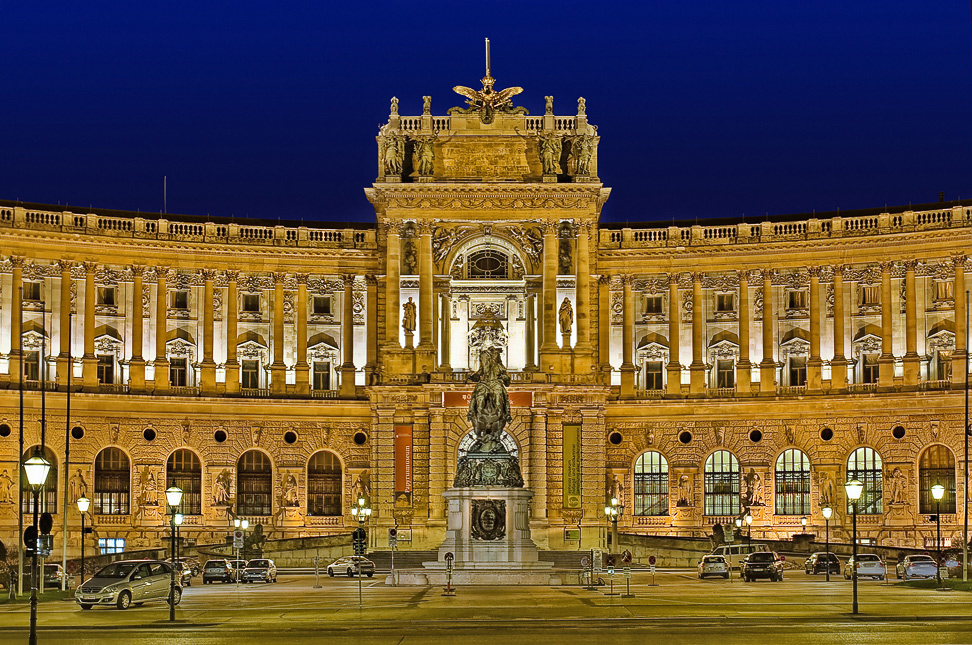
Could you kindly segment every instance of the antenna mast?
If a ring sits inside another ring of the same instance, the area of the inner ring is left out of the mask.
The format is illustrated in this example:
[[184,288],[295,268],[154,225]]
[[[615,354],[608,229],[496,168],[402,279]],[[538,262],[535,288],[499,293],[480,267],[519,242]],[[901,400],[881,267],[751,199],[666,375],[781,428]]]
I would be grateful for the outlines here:
[[489,77],[490,75],[490,57],[489,38],[485,38],[486,65],[486,76]]

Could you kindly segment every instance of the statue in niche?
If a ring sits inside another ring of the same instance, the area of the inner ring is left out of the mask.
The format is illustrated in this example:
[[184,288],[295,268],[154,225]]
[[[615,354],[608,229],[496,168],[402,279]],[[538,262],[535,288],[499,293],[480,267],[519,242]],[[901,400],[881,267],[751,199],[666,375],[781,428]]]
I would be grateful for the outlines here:
[[69,502],[75,501],[81,497],[85,497],[87,493],[87,484],[82,474],[82,470],[78,469],[75,475],[70,478],[69,485]]
[[559,309],[559,321],[562,335],[570,335],[572,329],[573,313],[572,306],[568,298],[565,297]]
[[829,506],[833,508],[836,503],[836,492],[833,480],[827,472],[819,472],[817,475],[817,480],[819,496],[819,503],[821,507]]
[[586,134],[580,134],[573,138],[570,152],[575,164],[575,176],[590,176],[590,163],[592,159],[594,146],[594,138]]
[[[561,274],[572,274],[571,241],[567,236],[565,236],[559,240],[558,272]],[[569,233],[564,230],[564,235],[569,235]]]
[[13,487],[13,481],[8,474],[8,472],[5,468],[0,475],[0,503],[13,503],[12,489]]
[[679,477],[678,484],[678,500],[675,506],[682,507],[686,507],[691,506],[692,492],[692,477],[688,474],[684,474]]
[[299,506],[298,491],[297,481],[294,475],[288,475],[285,481],[281,498],[281,504],[285,507],[294,507]]
[[230,487],[230,474],[227,469],[223,469],[220,473],[214,480],[212,492],[214,505],[224,505],[229,503],[230,497],[229,493]]
[[416,307],[412,297],[409,297],[407,302],[403,304],[403,320],[402,327],[406,333],[413,333],[415,329],[416,319]]
[[401,135],[396,134],[387,134],[384,139],[384,166],[385,174],[391,176],[401,175],[402,171],[404,155],[404,145]]
[[426,135],[414,137],[414,150],[413,154],[414,158],[413,162],[418,175],[422,177],[431,177],[434,173],[434,147],[435,135]]
[[404,245],[403,262],[405,273],[409,275],[413,275],[417,274],[417,255],[415,245],[411,240],[407,240]]
[[744,502],[744,506],[763,506],[763,495],[761,479],[760,475],[752,468],[744,478],[745,485]]
[[140,476],[140,481],[141,493],[139,501],[139,505],[158,506],[158,488],[156,479],[154,475],[150,470],[148,466],[145,466]]
[[624,486],[617,474],[615,474],[610,488],[610,498],[617,500],[618,505],[624,505]]
[[422,115],[431,115],[431,96],[422,96],[423,102]]
[[362,498],[366,500],[370,499],[370,487],[368,482],[369,476],[368,472],[366,471],[357,475],[352,485],[353,499],[353,503],[357,503],[357,500]]
[[895,467],[887,477],[888,497],[888,505],[901,504],[906,503],[904,498],[907,487],[907,476],[899,467]]
[[557,175],[559,172],[559,165],[562,149],[562,142],[559,136],[551,132],[547,132],[538,134],[538,143],[539,153],[544,175]]

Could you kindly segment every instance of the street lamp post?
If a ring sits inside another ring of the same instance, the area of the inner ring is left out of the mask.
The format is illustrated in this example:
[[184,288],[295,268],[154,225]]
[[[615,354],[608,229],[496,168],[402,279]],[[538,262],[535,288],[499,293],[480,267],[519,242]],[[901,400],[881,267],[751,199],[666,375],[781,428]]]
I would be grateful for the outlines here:
[[[234,518],[234,526],[242,531],[244,539],[243,546],[240,550],[235,550],[236,556],[236,560],[240,560],[245,558],[245,531],[248,529],[249,523],[248,519]],[[236,562],[235,571],[236,583],[238,587],[240,581],[239,578],[240,573],[239,570],[238,562]]]
[[830,571],[829,548],[829,521],[832,515],[833,509],[828,506],[824,506],[821,510],[823,516],[825,520],[825,529],[826,573],[826,581],[830,582]]
[[[47,480],[51,465],[42,455],[39,448],[35,448],[34,454],[24,462],[23,467],[29,484],[33,493],[33,526],[36,534],[38,523],[39,493],[41,488]],[[37,557],[37,543],[33,545],[33,553],[31,561],[30,627],[29,640],[30,645],[36,645],[37,641],[36,629],[37,617],[38,562]]]
[[[366,505],[366,501],[363,497],[359,497],[356,506],[352,507],[351,512],[352,516],[359,521],[359,529],[363,535],[364,529],[364,525],[367,519],[372,513],[372,509]],[[359,602],[359,609],[361,609],[363,604],[362,593],[362,571],[361,562],[359,559],[356,563],[358,578]],[[365,553],[356,553],[359,557],[363,557]]]
[[753,516],[748,511],[745,517],[745,522],[747,526],[747,545],[751,547],[751,527],[753,520]]
[[941,569],[942,559],[940,525],[940,504],[945,492],[945,487],[940,484],[936,484],[931,487],[932,495],[936,502],[936,542],[937,550],[936,573],[936,577],[940,590],[942,587]]
[[174,521],[176,533],[175,551],[175,555],[173,559],[173,567],[178,566],[178,573],[180,584],[182,583],[183,571],[184,570],[181,561],[179,553],[180,539],[180,528],[184,521],[184,516],[181,512],[174,515]]
[[807,529],[808,521],[805,516],[801,518],[802,531],[807,540],[808,552],[808,556],[812,550],[810,538],[807,535]]
[[176,509],[181,503],[183,492],[179,487],[173,485],[165,491],[166,500],[169,506],[170,517],[171,547],[172,566],[170,576],[170,585],[169,604],[170,606],[169,617],[170,622],[175,620],[175,558],[175,548],[176,542],[175,538],[176,514]]
[[734,541],[736,536],[741,536],[741,528],[743,521],[741,517],[736,517],[734,521],[735,527],[736,527],[734,537]]
[[81,551],[80,574],[79,587],[83,584],[84,580],[85,548],[85,514],[88,510],[90,505],[90,500],[84,496],[82,496],[76,500],[77,507],[81,516]]
[[854,564],[852,568],[853,604],[852,614],[858,614],[858,579],[857,570],[858,566],[857,557],[857,529],[856,525],[857,503],[861,496],[864,486],[859,480],[852,480],[845,483],[845,490],[848,499],[852,505],[852,556]]
[[618,552],[618,522],[619,518],[623,513],[624,508],[623,504],[619,504],[619,500],[613,496],[610,501],[610,505],[606,505],[604,509],[608,520],[611,522],[612,552]]

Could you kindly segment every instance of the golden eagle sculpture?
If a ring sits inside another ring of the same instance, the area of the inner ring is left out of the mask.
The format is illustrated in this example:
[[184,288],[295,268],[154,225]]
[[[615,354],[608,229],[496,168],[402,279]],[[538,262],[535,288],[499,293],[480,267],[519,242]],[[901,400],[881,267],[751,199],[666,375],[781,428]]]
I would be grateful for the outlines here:
[[[477,90],[464,86],[455,86],[453,90],[466,98],[466,103],[469,107],[465,110],[454,108],[449,113],[460,110],[464,113],[478,112],[483,123],[488,124],[492,122],[496,111],[513,111],[512,97],[524,91],[522,87],[511,87],[498,91],[494,91],[495,79],[491,76],[490,67],[489,39],[486,38],[486,75],[481,81],[483,86],[482,90]],[[525,113],[524,108],[518,108]]]

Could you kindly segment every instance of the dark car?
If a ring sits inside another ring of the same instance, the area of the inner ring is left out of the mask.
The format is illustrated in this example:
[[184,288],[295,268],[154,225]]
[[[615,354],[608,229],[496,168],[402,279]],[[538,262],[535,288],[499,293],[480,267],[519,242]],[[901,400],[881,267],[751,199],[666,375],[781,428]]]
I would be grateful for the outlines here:
[[773,581],[783,581],[783,558],[775,552],[757,552],[748,555],[741,565],[741,577],[748,581],[753,581],[759,578],[767,578]]
[[228,561],[224,559],[214,559],[206,562],[203,569],[202,579],[204,584],[208,584],[215,581],[226,582],[231,582],[235,580],[235,573],[232,564]]
[[810,555],[805,562],[804,566],[806,575],[813,574],[826,573],[828,568],[831,574],[841,574],[841,564],[838,558],[834,553],[828,552],[817,552]]

